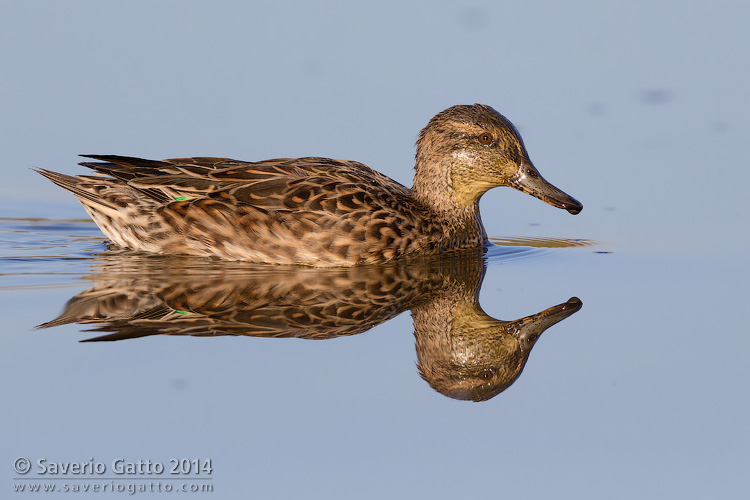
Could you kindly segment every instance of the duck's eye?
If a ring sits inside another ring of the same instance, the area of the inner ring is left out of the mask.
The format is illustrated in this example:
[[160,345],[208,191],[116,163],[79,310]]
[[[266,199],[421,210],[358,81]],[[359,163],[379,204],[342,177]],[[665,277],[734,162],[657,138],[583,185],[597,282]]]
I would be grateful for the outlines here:
[[487,369],[486,370],[482,370],[480,373],[480,377],[485,380],[487,380],[491,378],[492,376],[493,375],[491,370]]
[[485,132],[480,135],[479,134],[479,139],[480,143],[487,145],[491,143],[493,139],[492,135],[489,133]]

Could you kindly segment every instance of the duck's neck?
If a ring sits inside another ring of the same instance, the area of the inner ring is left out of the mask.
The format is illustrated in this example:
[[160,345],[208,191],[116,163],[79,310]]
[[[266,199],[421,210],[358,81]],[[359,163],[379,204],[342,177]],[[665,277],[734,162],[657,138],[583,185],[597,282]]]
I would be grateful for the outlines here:
[[448,157],[437,158],[424,151],[418,150],[416,158],[414,181],[412,190],[414,198],[423,205],[439,213],[446,213],[455,212],[459,207],[458,202],[450,174],[452,160]]
[[448,232],[447,237],[462,239],[477,237],[483,240],[487,237],[480,217],[478,206],[479,197],[461,197],[454,188],[453,180],[450,173],[452,158],[434,159],[418,153],[412,192],[413,199],[429,211],[432,221],[440,225]]

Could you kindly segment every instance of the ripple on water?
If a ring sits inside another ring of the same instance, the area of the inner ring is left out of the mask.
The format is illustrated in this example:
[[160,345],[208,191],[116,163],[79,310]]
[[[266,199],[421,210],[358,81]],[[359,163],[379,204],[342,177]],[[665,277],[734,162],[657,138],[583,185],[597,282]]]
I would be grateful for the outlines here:
[[489,262],[539,258],[545,256],[549,253],[550,249],[557,248],[577,248],[593,246],[597,245],[593,240],[581,239],[556,238],[538,237],[493,237],[489,239],[494,245],[489,248],[486,255]]
[[592,240],[584,239],[554,238],[538,237],[494,237],[489,239],[494,244],[504,247],[510,247],[521,246],[537,248],[570,248],[595,246],[596,242]]
[[0,277],[2,281],[0,288],[14,288],[28,286],[44,286],[50,283],[59,284],[60,280],[70,282],[70,275],[79,276],[86,273],[88,269],[88,262],[92,257],[92,253],[103,250],[105,239],[91,220],[65,219],[56,220],[29,218],[23,219],[0,218]]
[[[59,286],[61,281],[69,283],[90,273],[92,261],[115,258],[122,253],[133,255],[130,251],[107,251],[106,240],[92,220],[82,219],[0,218],[0,289],[45,286]],[[574,248],[594,246],[594,241],[583,239],[524,237],[496,237],[489,240],[495,244],[489,247],[485,258],[491,263],[544,257],[554,248]],[[211,267],[210,262],[200,258],[201,263],[195,263],[207,271]],[[157,256],[145,256],[144,258],[160,258]],[[137,268],[129,271],[137,273]]]

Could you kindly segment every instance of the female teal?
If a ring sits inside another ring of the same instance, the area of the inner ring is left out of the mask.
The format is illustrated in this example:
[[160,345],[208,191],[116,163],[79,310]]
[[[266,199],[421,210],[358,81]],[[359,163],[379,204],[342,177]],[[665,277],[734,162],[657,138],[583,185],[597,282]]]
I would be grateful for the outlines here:
[[582,204],[546,181],[533,166],[519,134],[510,121],[487,105],[456,105],[434,116],[418,136],[414,181],[411,189],[358,162],[313,157],[246,162],[222,158],[185,158],[156,161],[120,156],[84,155],[98,161],[80,163],[105,176],[70,176],[40,169],[41,174],[74,194],[107,237],[121,247],[161,254],[183,254],[273,264],[297,264],[313,266],[348,266],[381,262],[421,254],[433,254],[459,248],[478,248],[487,244],[487,236],[480,217],[478,201],[488,189],[508,185],[576,215],[582,210]]

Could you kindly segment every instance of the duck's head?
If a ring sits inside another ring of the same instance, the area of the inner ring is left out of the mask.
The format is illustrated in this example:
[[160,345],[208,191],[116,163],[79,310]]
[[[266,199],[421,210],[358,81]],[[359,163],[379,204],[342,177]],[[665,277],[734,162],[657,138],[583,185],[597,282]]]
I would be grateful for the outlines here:
[[544,179],[531,162],[520,135],[511,122],[488,105],[475,104],[454,106],[436,115],[420,133],[417,143],[414,189],[415,195],[423,201],[438,208],[456,207],[461,208],[473,206],[486,191],[496,186],[509,186],[538,198],[553,206],[564,209],[574,215],[582,212],[582,204]]

